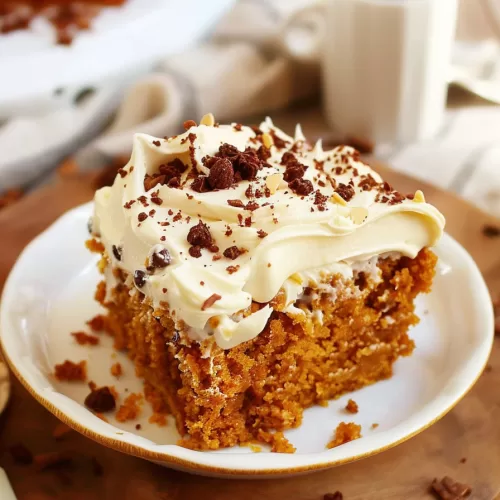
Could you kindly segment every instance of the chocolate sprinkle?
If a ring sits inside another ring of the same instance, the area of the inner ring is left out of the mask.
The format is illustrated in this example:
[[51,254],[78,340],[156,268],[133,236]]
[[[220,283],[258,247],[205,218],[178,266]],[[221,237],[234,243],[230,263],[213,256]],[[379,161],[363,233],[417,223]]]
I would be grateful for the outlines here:
[[115,258],[119,261],[121,261],[122,255],[122,248],[123,247],[119,246],[112,245],[112,251]]
[[136,270],[134,273],[134,281],[135,285],[139,288],[141,288],[145,285],[146,281],[146,274],[144,271],[140,270]]

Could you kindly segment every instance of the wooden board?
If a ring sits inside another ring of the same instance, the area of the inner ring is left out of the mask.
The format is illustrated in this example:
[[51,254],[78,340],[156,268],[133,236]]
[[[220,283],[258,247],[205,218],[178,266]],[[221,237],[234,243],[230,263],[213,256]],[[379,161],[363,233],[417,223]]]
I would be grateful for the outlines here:
[[[251,500],[322,500],[325,493],[341,490],[345,500],[391,500],[432,498],[426,491],[433,477],[448,475],[473,486],[473,499],[490,500],[500,497],[500,340],[494,346],[490,369],[456,408],[438,423],[406,443],[374,457],[327,471],[285,479],[259,480],[228,480],[204,478],[174,471],[105,448],[72,431],[58,444],[51,435],[58,421],[43,408],[14,380],[10,405],[0,419],[0,466],[5,467],[19,500],[71,499],[152,500],[158,499]],[[0,232],[3,238],[0,259],[0,278],[2,282],[21,248],[63,211],[90,198],[92,192],[87,178],[77,176],[67,178],[55,186],[45,187],[13,207],[0,211]],[[492,293],[500,295],[500,238],[488,239],[482,233],[483,224],[500,222],[454,196],[396,173],[382,166],[376,166],[387,179],[404,193],[423,188],[427,199],[442,210],[448,221],[447,230],[472,254],[484,274]],[[72,468],[61,471],[36,472],[33,466],[16,466],[6,449],[21,441],[35,453],[66,449],[75,451],[79,456]],[[93,474],[88,458],[95,456],[104,467],[104,474],[98,478]]]

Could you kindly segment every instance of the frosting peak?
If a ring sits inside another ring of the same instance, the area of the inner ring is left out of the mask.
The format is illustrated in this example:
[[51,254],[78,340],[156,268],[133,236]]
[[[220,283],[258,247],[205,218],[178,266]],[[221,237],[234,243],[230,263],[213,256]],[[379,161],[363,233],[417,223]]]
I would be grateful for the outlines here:
[[[356,150],[343,146],[324,152],[319,141],[313,148],[306,142],[299,126],[294,139],[277,129],[268,118],[256,129],[237,124],[216,126],[210,124],[191,127],[181,135],[161,140],[144,134],[136,134],[131,159],[119,172],[112,187],[100,189],[95,196],[94,232],[100,236],[114,267],[123,268],[133,279],[134,286],[151,298],[155,306],[167,304],[174,318],[187,324],[200,340],[213,333],[220,347],[228,348],[254,337],[264,328],[272,310],[268,304],[292,274],[310,269],[367,260],[374,256],[389,252],[398,252],[413,257],[425,246],[432,246],[442,234],[445,220],[438,210],[425,202],[420,194],[412,199],[403,196],[386,183],[368,166],[362,163]],[[258,310],[250,314],[252,301],[262,304]]]

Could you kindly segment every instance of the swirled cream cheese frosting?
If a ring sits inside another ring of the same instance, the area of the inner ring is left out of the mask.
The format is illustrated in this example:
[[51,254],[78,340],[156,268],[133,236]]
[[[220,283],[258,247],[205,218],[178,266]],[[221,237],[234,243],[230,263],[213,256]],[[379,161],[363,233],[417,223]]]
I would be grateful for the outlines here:
[[[421,191],[410,197],[402,196],[361,160],[355,149],[344,145],[325,152],[319,140],[313,147],[307,142],[298,126],[294,137],[287,136],[268,119],[257,128],[235,124],[218,126],[208,117],[198,126],[193,122],[182,135],[161,139],[142,134],[135,134],[130,162],[120,169],[113,185],[99,190],[95,196],[95,211],[92,222],[93,233],[99,236],[114,267],[125,271],[130,288],[146,295],[155,307],[167,307],[174,320],[183,322],[194,339],[201,341],[213,335],[218,345],[226,349],[257,336],[264,328],[272,312],[269,302],[282,290],[291,300],[298,295],[296,275],[313,276],[325,271],[349,275],[355,266],[386,253],[393,252],[414,258],[422,248],[434,245],[442,234],[445,221],[441,213],[425,201]],[[260,306],[249,309],[253,302]]]

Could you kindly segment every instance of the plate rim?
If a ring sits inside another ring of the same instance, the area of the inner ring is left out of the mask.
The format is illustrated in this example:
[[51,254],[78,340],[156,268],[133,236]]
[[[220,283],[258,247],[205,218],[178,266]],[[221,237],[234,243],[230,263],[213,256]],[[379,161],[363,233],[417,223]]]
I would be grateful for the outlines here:
[[[432,418],[405,435],[386,444],[360,453],[330,460],[328,456],[330,450],[322,452],[288,455],[293,457],[302,455],[317,456],[314,462],[301,465],[256,468],[243,465],[229,467],[211,464],[185,458],[168,451],[153,451],[142,446],[119,439],[109,437],[80,422],[68,415],[52,401],[32,387],[23,374],[23,368],[19,369],[11,359],[4,342],[5,329],[9,315],[9,311],[4,304],[15,284],[16,274],[22,267],[23,261],[42,239],[51,237],[50,233],[62,222],[84,213],[90,212],[94,202],[89,202],[68,211],[32,240],[19,255],[6,280],[0,303],[0,347],[11,370],[24,387],[37,401],[65,424],[87,437],[114,450],[165,465],[180,468],[188,471],[207,474],[245,477],[266,476],[281,476],[322,470],[349,463],[378,454],[407,441],[425,430],[441,419],[463,399],[477,382],[488,362],[494,341],[493,311],[489,314],[483,314],[484,340],[480,351],[482,355],[475,364],[474,377],[467,385],[462,385],[448,405]],[[467,275],[472,276],[480,288],[475,290],[475,294],[486,299],[491,305],[491,298],[485,282],[476,264],[468,252],[453,238],[445,232],[441,241],[446,240],[460,256],[460,260],[466,264]],[[201,456],[221,457],[225,455],[186,449],[176,445],[170,445],[168,448],[182,450],[189,455],[194,454]],[[280,453],[280,458],[284,459],[287,455]],[[245,455],[245,457],[260,455],[258,454]]]

